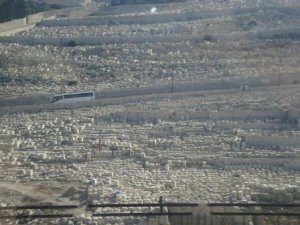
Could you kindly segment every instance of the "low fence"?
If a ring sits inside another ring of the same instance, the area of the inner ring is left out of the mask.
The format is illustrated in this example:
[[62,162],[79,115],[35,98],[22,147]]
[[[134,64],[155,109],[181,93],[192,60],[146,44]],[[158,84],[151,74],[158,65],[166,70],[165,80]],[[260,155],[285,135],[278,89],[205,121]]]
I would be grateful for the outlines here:
[[[257,202],[245,203],[235,202],[237,203],[225,202],[193,203],[165,203],[161,196],[158,203],[131,203],[125,204],[119,203],[107,204],[87,205],[86,210],[90,211],[93,208],[120,208],[124,207],[133,209],[129,212],[94,213],[91,215],[94,219],[98,217],[148,217],[147,225],[169,224],[174,225],[212,225],[216,224],[231,225],[246,225],[250,224],[259,225],[265,224],[263,219],[274,222],[279,225],[284,224],[299,224],[299,219],[300,215],[298,211],[300,204],[294,203],[261,203]],[[40,219],[59,218],[67,218],[77,223],[78,221],[75,214],[71,213],[57,214],[44,214],[40,212],[38,213],[28,214],[2,215],[0,216],[0,220]],[[24,210],[35,210],[52,209],[56,210],[73,209],[79,208],[79,205],[45,205],[41,206],[35,205],[31,205],[27,206],[0,207],[0,211],[5,212]],[[135,212],[142,207],[157,207],[159,210],[152,212]],[[288,219],[290,218],[295,218],[292,220]],[[281,220],[283,216],[285,219]]]

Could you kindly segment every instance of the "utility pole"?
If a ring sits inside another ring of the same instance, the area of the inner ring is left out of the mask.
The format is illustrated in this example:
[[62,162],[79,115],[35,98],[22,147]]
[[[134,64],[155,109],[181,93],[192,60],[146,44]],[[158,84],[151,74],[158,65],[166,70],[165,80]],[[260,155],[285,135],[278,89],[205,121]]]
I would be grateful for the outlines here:
[[279,69],[278,73],[279,71],[278,82],[278,86],[282,85],[281,84],[281,75],[282,77],[281,71],[282,59],[283,58],[279,57],[279,66],[278,71]]
[[174,90],[174,70],[172,74],[171,85],[171,91],[173,94]]
[[172,68],[171,83],[171,93],[175,92],[174,91],[174,78],[176,71],[176,67],[177,69],[176,64],[174,61],[172,67],[174,68]]

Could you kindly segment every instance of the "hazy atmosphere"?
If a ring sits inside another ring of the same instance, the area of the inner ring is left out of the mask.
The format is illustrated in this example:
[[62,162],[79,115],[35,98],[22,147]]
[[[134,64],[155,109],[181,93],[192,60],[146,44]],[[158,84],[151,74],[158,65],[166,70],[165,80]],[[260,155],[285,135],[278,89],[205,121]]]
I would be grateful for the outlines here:
[[0,0],[0,209],[0,224],[21,224],[158,225],[299,225],[300,177],[300,2],[296,0],[225,0],[115,0],[111,1],[85,0]]

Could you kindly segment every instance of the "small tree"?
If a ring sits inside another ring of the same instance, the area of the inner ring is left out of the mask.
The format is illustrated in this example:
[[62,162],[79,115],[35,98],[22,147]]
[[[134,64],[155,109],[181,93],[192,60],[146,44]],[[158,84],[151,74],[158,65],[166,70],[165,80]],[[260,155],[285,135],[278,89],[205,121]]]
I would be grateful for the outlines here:
[[214,37],[212,35],[206,34],[203,36],[203,41],[206,42],[214,42]]
[[74,40],[72,40],[68,42],[68,46],[71,47],[76,47],[77,46],[77,42]]
[[78,83],[78,81],[74,80],[69,80],[68,82],[67,80],[67,85],[70,86],[76,86]]

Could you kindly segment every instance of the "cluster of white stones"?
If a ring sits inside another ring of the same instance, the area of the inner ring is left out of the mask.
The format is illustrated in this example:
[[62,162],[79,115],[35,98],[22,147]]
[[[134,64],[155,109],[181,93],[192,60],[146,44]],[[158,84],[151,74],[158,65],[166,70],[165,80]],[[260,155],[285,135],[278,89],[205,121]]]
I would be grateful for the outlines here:
[[[279,157],[297,158],[299,154],[296,147],[290,147],[282,149],[273,148],[257,148],[243,143],[242,136],[253,134],[253,128],[242,127],[241,124],[253,122],[254,118],[265,116],[255,113],[247,119],[235,119],[235,115],[229,111],[231,119],[224,113],[212,120],[208,118],[191,119],[187,115],[200,105],[199,98],[186,98],[184,99],[155,101],[146,103],[130,104],[125,107],[112,106],[38,113],[34,114],[14,114],[1,117],[1,178],[6,181],[35,182],[53,182],[57,181],[71,183],[86,187],[87,199],[91,202],[156,202],[159,196],[164,196],[171,201],[227,201],[229,197],[239,200],[249,200],[249,193],[241,195],[240,190],[236,190],[230,195],[234,184],[242,184],[255,190],[262,179],[266,185],[285,184],[294,185],[298,172],[289,172],[284,168],[285,164]],[[261,124],[285,125],[285,130],[272,131],[282,136],[291,137],[290,133],[298,136],[298,132],[292,126],[271,118],[266,120],[261,120]],[[214,110],[218,108],[218,100],[227,99],[227,106],[234,105],[240,100],[223,96],[205,96],[202,100],[207,106],[211,105]],[[155,123],[148,121],[146,116],[135,120],[129,120],[130,113],[136,113],[147,108],[151,116],[157,116]],[[177,120],[173,113],[175,108],[182,108],[183,105],[190,105],[184,117],[177,114],[182,120]],[[254,124],[256,133],[267,133],[269,128],[261,127]],[[229,125],[233,122],[239,129],[238,133]],[[119,120],[120,116],[127,114],[126,120]],[[154,113],[158,105],[162,113]],[[257,105],[252,104],[252,111]],[[224,114],[227,118],[224,122],[223,118]],[[262,90],[261,96],[266,96]],[[242,94],[241,98],[247,104]],[[169,111],[170,116],[164,116]],[[254,185],[250,184],[253,179]]]
[[[92,88],[99,90],[106,88],[147,86],[159,83],[170,84],[173,78],[175,82],[205,79],[218,79],[254,77],[273,74],[277,78],[282,72],[296,75],[299,71],[299,45],[297,40],[285,43],[283,48],[273,45],[260,48],[265,44],[265,40],[258,40],[235,38],[224,39],[219,38],[220,34],[234,35],[248,33],[246,26],[251,22],[256,23],[256,27],[249,31],[256,33],[262,31],[286,28],[291,26],[298,27],[299,15],[289,8],[277,11],[269,9],[252,12],[245,10],[254,7],[258,4],[278,6],[279,0],[264,4],[259,1],[244,2],[240,0],[242,11],[236,15],[228,12],[233,6],[237,7],[237,1],[217,2],[213,1],[194,4],[174,4],[170,6],[162,6],[161,12],[158,7],[159,16],[177,15],[183,15],[184,19],[190,15],[202,15],[205,19],[194,18],[180,21],[170,21],[163,23],[141,24],[137,22],[132,24],[92,25],[52,26],[48,27],[40,26],[26,32],[18,34],[14,38],[24,38],[29,40],[29,45],[9,44],[0,44],[1,64],[6,66],[0,67],[1,79],[2,84],[0,90],[1,95],[11,96],[28,95],[45,92],[51,93],[68,92]],[[112,44],[103,42],[100,46],[83,46],[71,47],[46,45],[42,46],[34,44],[34,38],[53,39],[67,38],[71,40],[79,37],[94,38],[108,37]],[[118,18],[118,16],[135,16],[133,7],[122,9],[119,14],[108,9],[100,9],[99,14],[106,13],[104,18]],[[152,36],[159,36],[169,39],[175,36],[183,37],[182,42],[157,41],[151,44],[147,40],[141,41],[144,36],[148,38]],[[205,10],[220,9],[224,9],[227,15],[221,16]],[[120,40],[125,37],[138,39],[139,43],[126,42]],[[194,35],[201,38],[197,40],[185,40],[186,35]],[[294,1],[285,1],[284,6],[293,7]],[[91,16],[78,19],[87,20],[96,18]],[[149,13],[145,16],[158,16],[158,15]],[[65,19],[59,18],[58,22]],[[251,13],[256,13],[251,17]]]
[[[298,19],[299,15],[282,15],[283,11],[276,11],[272,20],[261,10],[256,11],[257,20],[250,18],[246,9],[238,15],[214,16],[200,19],[143,25],[129,24],[66,26],[40,26],[11,38],[76,38],[83,35],[87,37],[108,37],[116,40],[115,44],[104,43],[100,46],[69,46],[0,44],[0,95],[5,96],[36,95],[36,98],[46,98],[49,94],[90,90],[101,91],[125,87],[122,105],[117,105],[113,99],[103,99],[103,106],[95,105],[89,108],[36,111],[30,114],[18,112],[0,116],[0,181],[1,203],[8,205],[18,205],[30,202],[72,203],[82,205],[93,203],[154,203],[162,196],[169,202],[248,201],[264,201],[291,202],[300,200],[299,164],[299,124],[300,118],[299,107],[293,104],[300,99],[298,84],[300,42],[296,40],[274,43],[254,39],[214,40],[218,33],[226,31],[232,35],[244,35],[250,22],[256,26],[252,31],[279,29]],[[279,86],[256,88],[247,83],[241,86],[241,90],[215,91],[217,86],[211,85],[213,90],[191,93],[178,93],[166,94],[165,98],[137,96],[127,104],[126,94],[143,86],[154,86],[158,84],[176,84],[180,81],[226,82],[255,77],[262,83],[272,82]],[[158,210],[150,208],[96,209],[88,212],[78,209],[76,219],[49,220],[46,224],[124,225],[128,224],[153,225],[169,223],[166,218],[149,220],[142,218],[93,218],[91,213],[128,212],[145,212]],[[169,7],[165,5],[152,16],[183,15],[214,9],[227,10],[239,6],[240,10],[260,6],[278,6],[279,1],[275,0],[265,3],[239,0],[219,2],[209,1],[199,4],[175,4]],[[165,38],[171,35],[184,37],[185,33],[204,36],[200,41],[160,42],[118,43],[124,35],[129,38],[157,35]],[[122,16],[150,15],[137,6],[138,13],[132,13],[132,9],[122,9]],[[283,3],[291,7],[297,0],[291,0]],[[107,12],[107,16],[118,17],[120,13]],[[47,196],[51,187],[57,191]],[[37,189],[32,189],[37,185],[44,185]],[[42,224],[39,220],[30,224]],[[252,222],[247,216],[245,221]],[[298,26],[298,20],[292,26]]]
[[[1,172],[1,179],[7,182],[46,183],[59,182],[83,189],[80,196],[70,195],[69,198],[76,202],[85,200],[91,203],[108,203],[112,202],[133,203],[157,202],[159,196],[164,196],[167,201],[188,201],[192,202],[211,201],[227,201],[231,200],[246,201],[261,199],[287,199],[293,201],[298,199],[299,183],[297,179],[299,171],[289,170],[290,163],[300,155],[297,147],[288,147],[283,149],[261,148],[245,144],[242,136],[271,132],[284,138],[299,135],[294,125],[280,120],[282,107],[287,102],[283,100],[287,95],[286,91],[277,91],[278,107],[272,115],[265,112],[272,109],[273,105],[264,104],[265,110],[255,111],[259,103],[240,95],[240,99],[222,95],[209,95],[201,99],[193,97],[180,99],[143,102],[121,106],[110,106],[36,113],[32,114],[9,114],[1,117]],[[222,111],[220,103],[223,98],[229,108],[243,109],[243,103],[249,107],[243,118],[233,110]],[[201,113],[198,108],[203,104],[209,113],[215,113],[213,119],[209,117],[195,117],[194,112]],[[94,219],[100,224],[117,223],[127,221],[113,218]],[[85,224],[93,224],[91,216],[87,214],[76,219]],[[278,130],[251,123],[257,120],[264,124],[271,124],[283,127]],[[20,198],[10,199],[3,198],[3,202],[10,205],[20,204]],[[266,102],[266,91],[255,92],[256,97],[260,97],[262,102]],[[98,208],[95,213],[108,212],[121,212],[118,210],[102,211]],[[287,194],[280,194],[278,198],[272,193],[281,193],[294,189]],[[129,115],[137,115],[144,111],[143,117],[133,117]],[[154,122],[147,118],[157,117]],[[187,107],[185,111],[175,110]],[[241,124],[251,124],[250,128]],[[148,211],[153,209],[146,208],[141,210]],[[129,217],[128,221],[137,221]],[[160,113],[155,113],[159,106]],[[231,127],[232,122],[238,127]],[[284,161],[281,157],[290,158]],[[127,212],[133,209],[123,209]],[[213,110],[209,112],[209,105]]]

